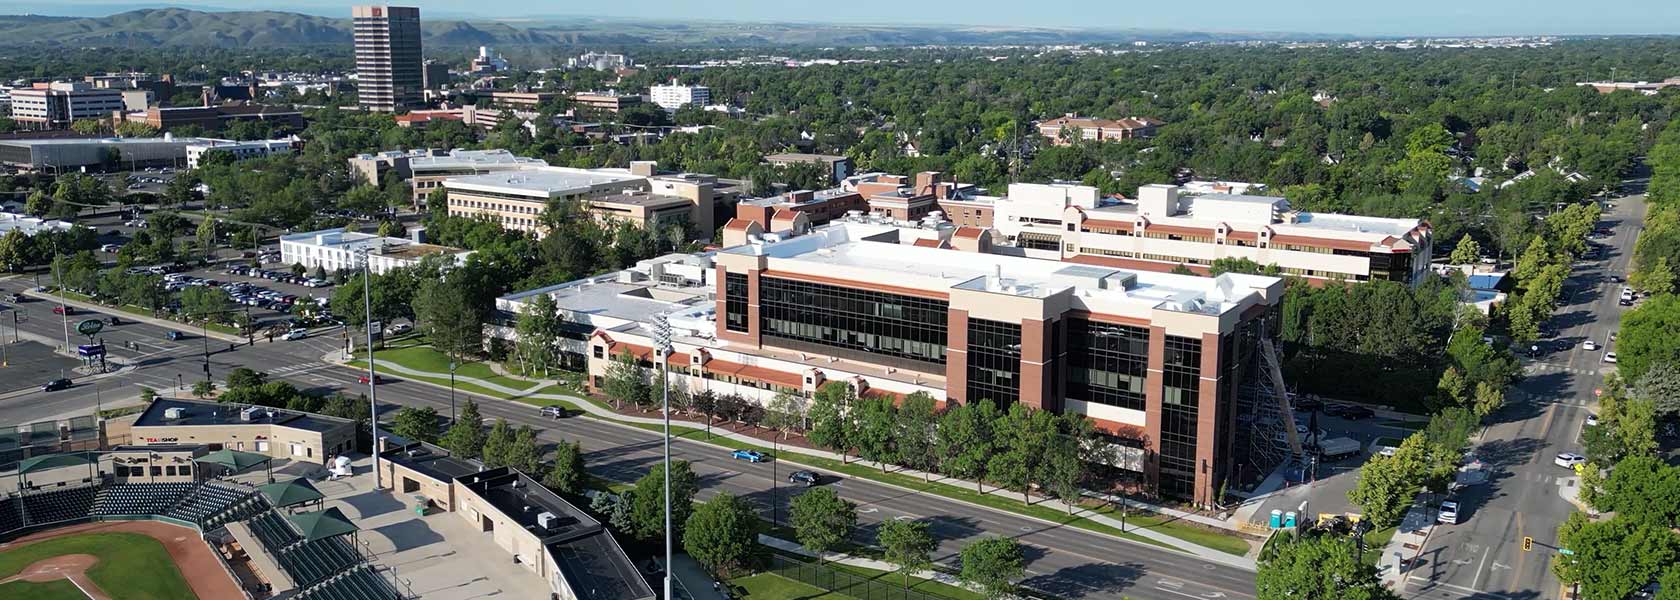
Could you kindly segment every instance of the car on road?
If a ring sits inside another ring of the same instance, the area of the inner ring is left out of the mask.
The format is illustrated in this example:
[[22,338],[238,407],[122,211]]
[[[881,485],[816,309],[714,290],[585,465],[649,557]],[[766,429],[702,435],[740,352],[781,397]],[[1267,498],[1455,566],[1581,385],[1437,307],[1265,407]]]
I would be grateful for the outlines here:
[[820,478],[818,474],[812,471],[804,470],[800,470],[792,473],[787,477],[790,483],[802,485],[806,487],[811,487],[820,484]]
[[1442,502],[1438,511],[1437,522],[1443,524],[1457,524],[1459,517],[1459,504],[1455,501],[1450,500]]
[[395,324],[390,327],[389,332],[394,335],[399,335],[408,333],[413,330],[413,326],[405,323],[398,323],[400,324]]
[[1582,346],[1584,350],[1592,351],[1597,350],[1599,346],[1591,339],[1583,341]]
[[63,315],[71,315],[75,314],[75,308],[70,306],[55,306],[52,310],[52,314]]
[[1556,465],[1568,468],[1573,468],[1578,465],[1584,465],[1587,460],[1585,456],[1577,453],[1569,452],[1563,452],[1556,455],[1554,462]]
[[1599,420],[1596,414],[1589,413],[1586,418],[1585,422],[1586,426],[1596,426],[1599,424]]
[[281,340],[291,341],[304,339],[308,337],[308,331],[304,329],[295,329],[290,331],[289,331],[281,336]]
[[[375,374],[372,379],[372,383],[375,385],[383,384],[388,381],[380,375]],[[366,384],[370,383],[368,375],[362,375],[358,377],[358,383],[362,384]]]
[[558,419],[565,417],[567,413],[565,408],[560,406],[546,406],[541,408],[540,413],[543,417]]
[[1374,417],[1375,413],[1372,409],[1362,406],[1354,405],[1337,404],[1327,406],[1323,412],[1328,415],[1350,420],[1357,420]]
[[65,378],[59,378],[48,382],[42,386],[42,392],[48,392],[66,389],[72,386],[72,380]]
[[1615,352],[1606,352],[1603,358],[1603,361],[1609,363],[1617,363],[1617,356]]
[[181,332],[172,330],[166,333],[165,336],[166,340],[173,341],[182,340],[185,336]]
[[1613,331],[1609,333],[1608,340],[1609,342],[1614,343],[1617,339],[1617,332]]
[[1623,278],[1618,275],[1610,275],[1610,281],[1614,283],[1623,283]]
[[105,253],[115,253],[119,251],[122,245],[116,244],[103,244],[100,248],[101,251]]
[[732,452],[731,457],[738,460],[745,460],[754,463],[765,462],[769,458],[764,454],[755,450],[737,449]]

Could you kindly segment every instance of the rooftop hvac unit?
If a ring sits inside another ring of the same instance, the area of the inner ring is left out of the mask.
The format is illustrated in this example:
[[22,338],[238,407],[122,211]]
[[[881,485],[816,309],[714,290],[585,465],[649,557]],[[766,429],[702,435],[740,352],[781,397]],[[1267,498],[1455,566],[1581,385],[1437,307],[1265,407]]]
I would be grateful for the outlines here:
[[185,415],[185,409],[181,407],[172,407],[166,409],[164,415],[165,419],[176,420],[183,418]]
[[542,512],[537,517],[538,526],[544,530],[553,530],[559,523],[559,517],[551,512]]
[[247,407],[240,410],[240,419],[247,422],[261,418],[265,415],[260,407]]

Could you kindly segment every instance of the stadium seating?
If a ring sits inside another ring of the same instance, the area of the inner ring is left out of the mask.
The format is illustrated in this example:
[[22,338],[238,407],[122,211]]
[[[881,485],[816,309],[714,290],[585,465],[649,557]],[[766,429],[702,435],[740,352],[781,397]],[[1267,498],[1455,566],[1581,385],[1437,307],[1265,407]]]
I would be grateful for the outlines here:
[[101,516],[134,515],[158,515],[163,514],[184,496],[196,488],[197,484],[189,482],[181,483],[125,483],[106,486],[97,493],[91,514]]
[[351,545],[350,541],[341,536],[297,544],[284,551],[280,552],[278,558],[281,565],[288,572],[299,587],[304,587],[342,572],[353,567],[362,562],[362,557]]
[[20,511],[22,501],[10,496],[0,499],[0,533],[7,532],[24,527]]
[[24,495],[22,499],[24,506],[24,520],[27,525],[44,524],[86,518],[91,514],[97,488],[91,487],[66,488]]
[[404,596],[370,566],[362,566],[340,574],[304,590],[295,597],[299,600],[400,600]]
[[272,510],[268,510],[253,516],[248,522],[254,534],[263,545],[273,554],[279,555],[282,550],[301,540],[301,538],[283,516]]
[[252,513],[242,513],[240,509],[252,511],[266,507],[253,499],[254,489],[250,487],[228,482],[212,481],[198,486],[169,508],[163,515],[205,526],[212,526],[246,517]]

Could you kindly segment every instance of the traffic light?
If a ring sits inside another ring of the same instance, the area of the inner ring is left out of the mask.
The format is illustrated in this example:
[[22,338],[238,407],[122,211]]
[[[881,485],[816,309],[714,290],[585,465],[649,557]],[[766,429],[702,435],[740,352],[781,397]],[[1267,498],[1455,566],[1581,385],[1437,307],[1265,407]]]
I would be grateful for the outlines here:
[[1523,551],[1527,552],[1532,550],[1534,543],[1533,538],[1525,536],[1523,539],[1522,546]]

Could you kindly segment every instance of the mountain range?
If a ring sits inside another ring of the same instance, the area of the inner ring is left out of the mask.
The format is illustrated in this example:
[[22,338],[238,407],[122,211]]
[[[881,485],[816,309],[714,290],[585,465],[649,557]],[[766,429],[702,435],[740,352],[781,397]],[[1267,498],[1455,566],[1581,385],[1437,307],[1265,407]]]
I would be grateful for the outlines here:
[[[557,45],[622,46],[652,44],[673,44],[719,46],[793,45],[922,45],[1123,43],[1135,41],[1214,41],[1228,39],[1329,39],[1337,37],[1307,34],[1223,34],[1125,29],[1107,30],[1015,27],[825,24],[811,23],[688,22],[548,17],[539,19],[510,21],[421,20],[425,43],[443,45]],[[71,17],[28,15],[0,15],[0,46],[155,47],[184,46],[255,47],[321,44],[351,44],[351,19],[272,11],[209,12],[180,7],[133,10],[100,17]]]

